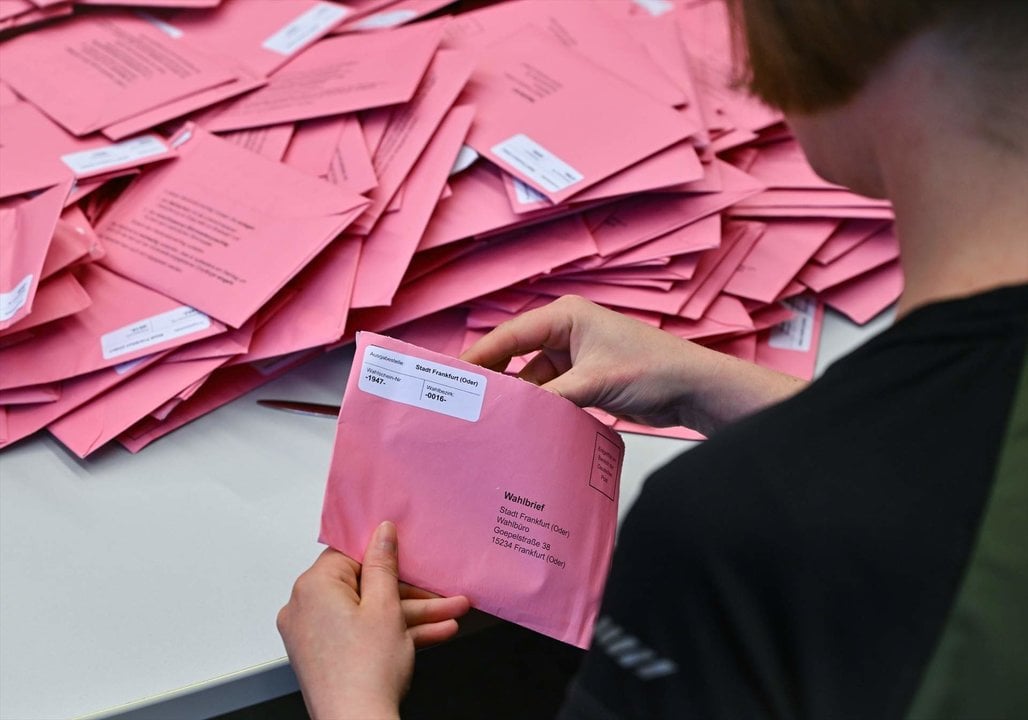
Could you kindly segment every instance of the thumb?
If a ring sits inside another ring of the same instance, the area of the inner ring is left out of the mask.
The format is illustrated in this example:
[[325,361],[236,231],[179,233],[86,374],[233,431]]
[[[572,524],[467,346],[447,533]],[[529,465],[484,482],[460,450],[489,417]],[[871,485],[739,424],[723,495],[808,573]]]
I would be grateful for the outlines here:
[[591,407],[595,402],[594,393],[583,375],[575,366],[539,387],[559,395],[572,402],[579,407]]
[[377,527],[366,548],[360,578],[360,593],[362,601],[367,599],[376,604],[391,600],[399,602],[398,571],[398,547],[396,526],[392,522],[384,521]]

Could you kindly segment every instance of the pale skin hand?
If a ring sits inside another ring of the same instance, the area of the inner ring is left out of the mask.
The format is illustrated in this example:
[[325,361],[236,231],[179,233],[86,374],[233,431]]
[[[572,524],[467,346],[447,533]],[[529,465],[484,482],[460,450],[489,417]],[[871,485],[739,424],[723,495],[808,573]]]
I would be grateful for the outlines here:
[[582,407],[596,407],[623,418],[653,426],[684,425],[708,435],[731,422],[792,395],[805,386],[803,381],[699,346],[575,296],[567,296],[504,323],[477,342],[462,355],[462,359],[502,372],[513,357],[540,350],[519,376],[568,399]]
[[363,565],[332,549],[327,549],[295,583],[289,602],[279,611],[277,623],[312,720],[337,720],[351,718],[399,718],[399,703],[408,686],[413,670],[415,649],[451,638],[457,631],[456,619],[470,608],[466,597],[441,598],[398,582],[397,528],[387,521],[377,528],[367,547]]

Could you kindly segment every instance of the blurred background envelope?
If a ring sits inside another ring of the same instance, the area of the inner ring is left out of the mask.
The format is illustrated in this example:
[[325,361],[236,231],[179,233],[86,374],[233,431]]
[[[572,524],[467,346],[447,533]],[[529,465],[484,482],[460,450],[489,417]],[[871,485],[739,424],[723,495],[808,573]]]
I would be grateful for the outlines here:
[[321,540],[358,560],[377,523],[390,518],[399,528],[401,579],[443,595],[465,594],[479,609],[582,648],[588,645],[612,551],[617,515],[618,488],[624,445],[619,435],[570,402],[524,381],[381,335],[358,333],[356,354],[340,414],[322,518]]

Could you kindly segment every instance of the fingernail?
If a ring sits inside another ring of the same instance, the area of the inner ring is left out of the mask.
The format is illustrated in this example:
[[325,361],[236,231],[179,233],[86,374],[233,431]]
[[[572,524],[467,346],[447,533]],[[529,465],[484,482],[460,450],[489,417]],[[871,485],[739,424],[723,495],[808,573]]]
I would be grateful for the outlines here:
[[397,530],[395,524],[390,521],[385,521],[380,524],[376,530],[376,543],[380,549],[393,554],[397,553]]

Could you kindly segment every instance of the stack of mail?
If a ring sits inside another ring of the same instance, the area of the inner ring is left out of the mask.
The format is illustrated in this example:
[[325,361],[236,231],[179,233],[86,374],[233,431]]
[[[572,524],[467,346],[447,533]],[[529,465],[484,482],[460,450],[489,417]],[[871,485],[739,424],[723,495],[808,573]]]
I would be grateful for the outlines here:
[[[812,375],[825,306],[864,323],[894,301],[903,286],[889,205],[828,184],[812,173],[781,117],[736,88],[726,13],[720,1],[680,3],[667,0],[510,0],[447,16],[445,0],[0,0],[0,448],[45,428],[82,458],[113,440],[133,451],[368,329],[454,355],[504,320],[567,293],[578,294],[689,339],[802,377]],[[615,429],[642,429],[601,414]]]

